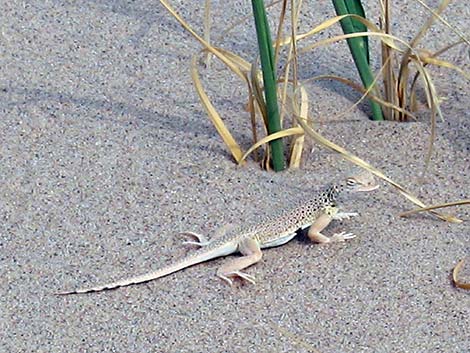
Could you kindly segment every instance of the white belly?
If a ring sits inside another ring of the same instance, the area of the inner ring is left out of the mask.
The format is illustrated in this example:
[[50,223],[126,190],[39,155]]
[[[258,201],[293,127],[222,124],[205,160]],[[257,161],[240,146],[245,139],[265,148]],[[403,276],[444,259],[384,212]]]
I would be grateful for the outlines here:
[[288,242],[295,237],[297,233],[293,232],[295,233],[287,233],[289,234],[282,235],[276,239],[271,240],[266,242],[263,242],[260,246],[262,249],[265,248],[273,247],[282,245]]

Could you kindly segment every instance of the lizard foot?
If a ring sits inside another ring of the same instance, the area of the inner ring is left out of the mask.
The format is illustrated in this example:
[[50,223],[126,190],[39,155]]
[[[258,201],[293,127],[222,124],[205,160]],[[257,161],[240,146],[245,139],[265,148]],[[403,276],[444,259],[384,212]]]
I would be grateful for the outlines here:
[[206,246],[210,244],[210,242],[204,235],[192,232],[180,232],[182,233],[178,233],[178,235],[183,236],[190,236],[197,239],[196,241],[184,241],[183,244],[186,245],[194,245],[202,247]]
[[341,232],[339,233],[335,233],[330,239],[331,242],[343,242],[346,240],[352,239],[356,237],[357,236],[352,233]]
[[252,276],[240,271],[233,271],[228,273],[221,275],[223,274],[219,274],[219,277],[225,281],[231,286],[233,285],[233,280],[229,277],[239,277],[253,284],[256,284],[254,276]]
[[358,216],[359,214],[355,212],[350,213],[344,212],[338,212],[337,214],[333,216],[334,221],[335,220],[339,220],[340,221],[344,219],[349,219],[349,218]]

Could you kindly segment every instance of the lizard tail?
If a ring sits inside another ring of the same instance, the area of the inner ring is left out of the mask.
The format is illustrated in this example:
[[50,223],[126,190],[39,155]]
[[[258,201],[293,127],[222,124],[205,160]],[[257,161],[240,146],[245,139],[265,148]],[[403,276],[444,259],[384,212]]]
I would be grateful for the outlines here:
[[157,279],[168,275],[183,269],[215,258],[233,253],[237,250],[237,246],[234,244],[224,244],[224,245],[209,249],[201,249],[194,254],[183,259],[177,262],[148,273],[130,278],[92,287],[73,290],[56,293],[58,295],[80,294],[115,289],[121,287],[142,283]]

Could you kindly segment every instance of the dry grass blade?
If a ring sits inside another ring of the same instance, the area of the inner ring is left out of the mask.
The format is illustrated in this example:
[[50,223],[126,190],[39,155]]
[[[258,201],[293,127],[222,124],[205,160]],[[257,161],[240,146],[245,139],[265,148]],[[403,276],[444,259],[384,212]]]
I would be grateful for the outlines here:
[[451,202],[435,205],[433,205],[416,209],[400,213],[399,216],[402,217],[406,217],[416,213],[442,208],[457,206],[463,205],[470,204],[470,200],[461,200],[459,201]]
[[[250,14],[241,18],[227,27],[221,32],[220,33],[216,39],[218,40],[216,41],[220,41],[227,37],[227,35],[237,27],[248,21],[252,21],[254,15]],[[266,9],[267,9],[282,2],[287,1],[285,0],[276,0],[266,5]]]
[[436,133],[436,117],[438,114],[442,121],[444,120],[440,109],[439,102],[439,98],[436,89],[432,80],[426,68],[419,63],[415,66],[419,73],[420,72],[424,79],[425,85],[425,93],[428,104],[428,106],[431,110],[431,129],[428,148],[425,159],[425,165],[422,174],[423,176],[429,166],[431,160]]
[[211,45],[200,36],[184,21],[182,17],[177,14],[177,13],[166,0],[160,0],[160,2],[167,10],[183,27],[185,29],[197,40],[210,52],[219,59],[225,64],[235,73],[242,78],[246,78],[246,75],[230,60],[217,49]]
[[[392,48],[382,41],[381,40],[382,64],[384,68],[383,83],[385,100],[395,106],[399,105],[396,89],[397,78],[394,71],[395,59],[395,53]],[[391,10],[390,1],[386,0],[387,1],[380,1],[381,9],[381,15],[379,18],[380,24],[380,28],[383,29],[386,34],[392,34],[391,31]],[[384,107],[383,112],[386,120],[395,120],[395,117],[399,115],[396,110],[393,110],[389,107]]]
[[279,19],[276,38],[275,44],[274,55],[275,60],[276,64],[278,63],[280,46],[280,39],[282,35],[282,31],[286,13],[287,9],[287,5],[288,1],[287,0],[283,0],[280,14]]
[[[415,47],[435,21],[438,17],[439,18],[445,23],[446,23],[442,18],[440,15],[443,12],[450,2],[450,0],[443,0],[439,5],[437,11],[432,10],[432,9],[427,6],[425,6],[432,14],[434,16],[430,16],[427,20],[426,23],[422,26],[414,38],[412,39],[411,44],[412,47]],[[415,0],[421,3],[421,5],[425,5],[424,3],[419,1],[420,0]],[[450,25],[448,27],[452,28]]]
[[384,100],[372,94],[362,86],[348,79],[333,75],[319,75],[303,81],[304,83],[317,80],[328,79],[335,80],[347,85],[362,94],[358,101],[357,101],[350,107],[346,110],[334,116],[335,120],[340,117],[345,116],[349,113],[363,101],[366,97],[375,101],[379,103],[384,106],[406,115],[413,120],[417,120],[416,116],[407,110]]
[[[305,39],[325,30],[329,27],[337,23],[347,17],[351,17],[365,25],[370,32],[358,32],[349,34],[345,34],[326,39],[318,42],[309,47],[303,48],[302,52],[305,52],[317,47],[329,44],[349,38],[368,36],[380,36],[382,41],[398,52],[403,52],[403,50],[396,46],[395,41],[400,42],[406,46],[409,44],[397,37],[384,33],[373,23],[357,15],[341,15],[343,16],[338,16],[325,21],[313,29],[305,33],[295,36],[295,40],[298,41]],[[290,44],[292,41],[292,37],[287,37],[279,44],[284,45]]]
[[[257,126],[256,122],[257,110],[260,114],[262,119],[262,126],[264,129],[264,133],[268,135],[267,126],[267,108],[264,99],[263,88],[262,83],[262,76],[260,72],[257,68],[257,60],[251,65],[250,76],[250,97],[252,106],[251,119],[254,145],[258,143],[258,139],[256,126]],[[271,153],[269,145],[267,145],[262,156],[261,167],[266,170],[271,170],[269,162],[271,158]],[[249,153],[247,152],[243,158],[242,156],[242,162]],[[258,155],[255,155],[255,159],[258,159]],[[255,148],[250,150],[252,151],[257,149]]]
[[215,108],[210,101],[203,87],[199,77],[197,66],[197,56],[194,56],[191,63],[191,75],[195,88],[206,111],[211,121],[215,127],[232,154],[237,163],[241,163],[243,153],[240,147],[228,130],[222,120]]
[[253,93],[255,101],[261,113],[263,121],[263,125],[267,134],[267,110],[266,105],[264,99],[262,80],[262,76],[260,72],[257,68],[257,63],[256,61],[251,65],[250,76],[250,81],[253,88]]
[[[248,82],[247,85],[249,95],[248,96],[248,100],[246,108],[250,115],[251,129],[252,133],[253,143],[254,145],[258,140],[257,125],[256,121],[257,111],[259,111],[259,107],[256,105],[254,96],[253,89],[251,82]],[[258,154],[254,154],[254,160],[258,162],[260,159]]]
[[[298,64],[297,60],[298,56],[297,49],[297,31],[300,13],[302,5],[302,0],[297,1],[299,2],[291,1],[291,32],[289,46],[289,50],[285,67],[281,98],[281,122],[286,111],[288,92],[290,72],[292,66],[292,74],[291,85],[294,92],[298,86]],[[289,163],[289,168],[299,168],[305,139],[304,134],[293,137],[291,144]],[[301,113],[308,114],[308,97],[306,91],[302,89],[301,106]],[[277,39],[276,48],[278,51],[282,44],[281,33],[279,30]],[[292,125],[298,125],[293,117]]]
[[[287,92],[289,86],[289,79],[294,90],[297,88],[298,80],[297,46],[296,35],[299,15],[301,9],[302,1],[300,1],[296,4],[293,0],[291,3],[291,40],[288,54],[283,76],[283,82],[280,105],[281,109],[280,119],[282,124],[286,110],[286,105],[288,93]],[[281,46],[283,46],[281,37],[282,33],[279,26],[276,42],[276,58],[278,58],[278,54]],[[282,12],[280,23],[284,21],[285,14]],[[290,81],[290,75],[291,65],[292,67],[292,78]],[[285,0],[284,6],[287,6],[287,0]],[[285,10],[283,6],[283,11]],[[295,121],[293,121],[294,125]]]
[[344,40],[350,38],[367,36],[372,37],[379,37],[383,41],[389,46],[399,52],[403,51],[396,45],[394,41],[397,41],[407,46],[409,45],[404,41],[397,37],[388,34],[377,32],[358,32],[344,35],[340,35],[329,38],[319,41],[315,43],[302,48],[299,52],[303,54],[316,48]]
[[[341,16],[338,16],[327,20],[323,22],[319,25],[311,30],[303,34],[297,35],[294,40],[298,41],[307,38],[314,35],[315,34],[325,30],[329,27],[337,23],[342,19],[352,15],[345,15]],[[281,46],[285,45],[290,44],[292,40],[292,36],[290,36],[281,41],[280,44]]]
[[[451,44],[439,50],[434,53],[430,53],[424,50],[420,50],[419,59],[414,55],[412,55],[412,58],[421,61],[424,67],[429,64],[449,69],[456,71],[470,81],[470,73],[466,72],[459,67],[451,63],[444,60],[437,59],[438,56],[444,53],[450,49],[464,42],[463,39],[459,41]],[[411,100],[413,105],[416,100],[416,85],[420,76],[420,71],[418,70],[415,75],[412,81],[411,86]]]
[[[431,54],[425,53],[427,52],[422,51],[419,58],[422,63],[424,64],[428,64],[445,68],[456,71],[457,72],[466,78],[470,80],[470,74],[463,70],[459,67],[447,61],[439,59],[436,58],[437,54],[438,53]],[[414,56],[411,57],[415,58]]]
[[266,136],[249,148],[241,158],[241,161],[244,161],[248,155],[256,149],[265,144],[268,143],[273,140],[277,139],[291,136],[296,135],[301,135],[305,134],[301,127],[295,127],[283,130],[282,130],[273,134]]
[[[399,184],[386,176],[377,169],[357,156],[353,155],[343,148],[333,143],[311,128],[304,119],[300,118],[298,112],[296,116],[299,123],[303,128],[306,134],[307,134],[320,144],[340,154],[344,158],[364,169],[365,169],[395,187],[402,195],[415,204],[421,207],[428,207],[423,203],[414,195]],[[462,221],[454,216],[441,214],[435,211],[429,211],[441,219],[454,223],[461,223]]]
[[[299,168],[300,166],[301,158],[305,139],[305,135],[303,133],[302,135],[298,135],[293,138],[291,149],[290,164],[290,168]],[[309,106],[308,101],[308,97],[307,92],[302,85],[300,88],[301,99],[300,108],[300,113],[299,113],[301,117],[307,119]]]
[[462,282],[458,280],[458,275],[465,261],[463,258],[462,260],[460,260],[458,264],[454,267],[452,275],[454,285],[459,288],[463,289],[470,290],[470,282]]
[[[419,0],[414,0],[416,1],[429,11],[442,23],[461,38],[461,40],[470,45],[470,41],[466,38],[464,34],[457,29],[455,28],[451,25],[444,19],[440,16],[440,14],[450,2],[450,0],[443,1],[437,12],[432,9],[426,4],[423,1]],[[442,5],[442,11],[441,9],[440,11],[441,7]]]
[[[211,19],[210,15],[211,9],[211,3],[210,5],[211,0],[205,0],[204,13],[204,40],[208,43],[210,43],[210,37]],[[211,53],[207,52],[205,60],[205,64],[208,68],[210,67],[211,57]]]
[[[251,65],[250,63],[234,53],[224,49],[220,48],[216,48],[219,53],[234,64],[243,72],[242,79],[247,80],[247,76],[245,73],[250,71],[251,69]],[[203,49],[206,50],[208,49]]]
[[[370,88],[366,90],[363,86],[356,83],[352,81],[338,76],[332,75],[320,75],[303,81],[304,83],[316,80],[323,79],[332,79],[340,82],[349,86],[362,94],[359,100],[346,110],[334,116],[336,119],[348,114],[363,101],[366,97],[375,101],[379,103],[383,106],[393,110],[401,113],[415,120],[418,120],[413,114],[405,109],[384,100],[372,94]],[[374,86],[377,81],[380,75],[383,71],[387,69],[387,62],[385,62],[379,72],[374,79],[373,84]]]
[[[413,53],[417,45],[434,22],[437,17],[444,11],[448,4],[450,0],[443,0],[439,6],[437,12],[431,11],[433,15],[428,18],[426,22],[411,41],[407,47],[408,47],[406,51],[403,55],[400,65],[398,77],[398,95],[399,99],[403,102],[407,102],[409,101],[407,88],[408,86],[410,71],[409,64],[412,59],[413,54],[421,65],[422,66],[419,55],[417,53]],[[434,109],[433,105],[430,106]],[[434,110],[432,114],[434,115]],[[400,116],[400,121],[402,118]]]

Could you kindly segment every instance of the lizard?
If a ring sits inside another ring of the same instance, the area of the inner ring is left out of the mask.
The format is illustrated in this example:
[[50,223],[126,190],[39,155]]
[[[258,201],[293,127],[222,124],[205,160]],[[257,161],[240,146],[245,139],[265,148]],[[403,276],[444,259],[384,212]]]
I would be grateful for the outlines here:
[[255,284],[255,277],[241,271],[260,261],[262,257],[262,249],[278,246],[285,244],[295,237],[301,230],[309,228],[307,235],[313,242],[322,243],[342,242],[354,238],[355,234],[344,232],[336,233],[329,237],[321,233],[333,220],[342,220],[359,215],[355,213],[340,212],[337,202],[338,197],[346,191],[357,192],[373,191],[380,186],[375,182],[373,175],[367,172],[363,172],[347,177],[343,182],[329,186],[316,196],[294,208],[255,226],[245,228],[238,227],[231,230],[225,229],[212,240],[208,242],[203,235],[192,232],[184,232],[179,234],[193,236],[197,241],[186,241],[185,244],[193,244],[201,247],[194,253],[166,266],[146,274],[101,285],[56,293],[60,295],[77,294],[102,291],[151,281],[168,275],[188,267],[220,257],[240,252],[241,256],[222,266],[217,271],[217,276],[231,285],[236,277]]

